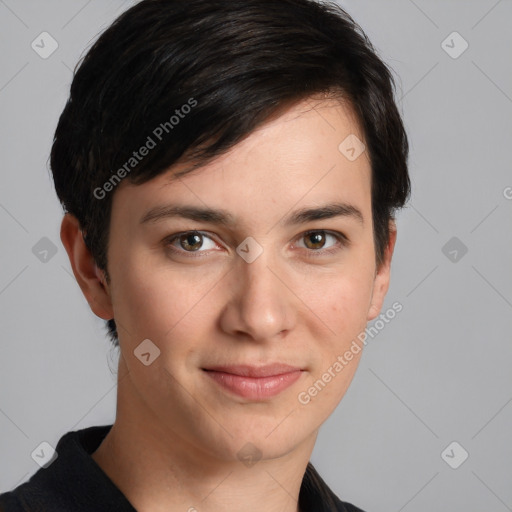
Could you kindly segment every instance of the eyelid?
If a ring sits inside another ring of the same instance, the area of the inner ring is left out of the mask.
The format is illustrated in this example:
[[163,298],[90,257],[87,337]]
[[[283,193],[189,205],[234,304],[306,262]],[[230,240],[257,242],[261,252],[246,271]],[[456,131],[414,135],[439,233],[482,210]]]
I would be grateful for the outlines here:
[[298,235],[295,239],[301,239],[305,237],[310,234],[320,232],[334,237],[338,241],[338,245],[327,249],[311,250],[306,249],[308,256],[315,257],[319,257],[333,254],[349,246],[350,242],[349,238],[345,234],[341,232],[332,230],[324,229],[310,229]]
[[349,241],[348,237],[342,232],[333,230],[325,229],[310,229],[298,235],[297,238],[303,237],[312,233],[314,233],[321,232],[341,239],[348,243]]
[[208,232],[200,230],[193,229],[191,230],[187,230],[174,233],[164,238],[163,242],[165,246],[170,248],[170,250],[181,255],[185,255],[185,257],[204,257],[204,255],[208,254],[208,251],[202,251],[190,252],[183,250],[178,249],[172,246],[172,243],[181,236],[186,235],[192,234],[196,233],[208,238],[219,245],[221,245]]

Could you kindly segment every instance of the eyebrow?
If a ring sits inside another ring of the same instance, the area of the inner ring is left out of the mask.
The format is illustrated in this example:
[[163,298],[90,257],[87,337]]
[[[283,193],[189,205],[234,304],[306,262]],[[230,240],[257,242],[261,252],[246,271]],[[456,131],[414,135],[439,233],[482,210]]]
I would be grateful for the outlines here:
[[[216,209],[186,205],[166,205],[155,207],[146,212],[141,218],[140,223],[153,223],[164,219],[176,217],[228,227],[234,227],[236,224],[236,218],[228,211],[221,209]],[[364,220],[361,211],[353,205],[342,202],[334,202],[315,207],[302,208],[287,215],[281,222],[285,226],[293,226],[307,223],[313,221],[327,219],[337,217],[347,217],[352,218],[364,225]]]

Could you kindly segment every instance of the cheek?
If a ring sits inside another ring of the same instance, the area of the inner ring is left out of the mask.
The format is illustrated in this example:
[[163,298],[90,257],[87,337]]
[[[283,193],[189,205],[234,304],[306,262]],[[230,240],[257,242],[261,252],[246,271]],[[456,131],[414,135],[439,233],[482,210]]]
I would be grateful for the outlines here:
[[373,279],[371,272],[360,273],[354,272],[349,274],[333,278],[317,293],[309,292],[309,299],[318,311],[320,316],[336,335],[342,337],[357,328],[364,328],[371,300]]
[[[113,298],[115,319],[126,327],[124,337],[132,345],[139,343],[146,338],[158,340],[162,351],[184,350],[183,345],[190,345],[190,342],[201,329],[212,322],[210,311],[207,307],[210,301],[219,302],[213,299],[217,292],[216,283],[222,282],[222,272],[187,271],[175,265],[161,264],[160,259],[143,257],[136,258],[136,255],[126,258],[115,277],[117,284]],[[186,339],[187,343],[176,344],[172,342],[177,339]]]
[[358,336],[365,330],[367,323],[367,315],[371,300],[373,279],[371,271],[345,275],[331,281],[329,287],[325,288],[322,294],[318,294],[317,310],[321,319],[330,328],[330,334],[318,343],[318,347],[322,347],[321,363],[315,367],[314,377],[318,378],[332,367],[339,360],[337,356],[342,356],[348,351],[352,352],[348,355],[350,362],[342,362],[344,368],[336,373],[335,384],[330,386],[330,391],[324,394],[325,400],[329,395],[335,400],[339,399],[344,393],[356,370],[363,348],[358,341]]
[[320,424],[329,416],[345,394],[355,374],[364,347],[357,337],[366,328],[366,319],[371,297],[372,281],[372,273],[355,273],[350,276],[339,277],[329,281],[329,286],[324,288],[322,294],[310,294],[309,300],[313,301],[316,296],[316,306],[311,308],[320,318],[323,324],[329,327],[329,335],[321,335],[315,341],[315,348],[319,356],[312,368],[311,374],[302,387],[298,400],[309,411],[315,410],[315,416]]
[[179,319],[185,315],[189,292],[182,278],[175,272],[170,275],[166,275],[149,262],[126,258],[118,268],[113,278],[115,285],[112,297],[116,322],[122,323],[127,334],[135,340],[154,337],[159,338],[173,327]]

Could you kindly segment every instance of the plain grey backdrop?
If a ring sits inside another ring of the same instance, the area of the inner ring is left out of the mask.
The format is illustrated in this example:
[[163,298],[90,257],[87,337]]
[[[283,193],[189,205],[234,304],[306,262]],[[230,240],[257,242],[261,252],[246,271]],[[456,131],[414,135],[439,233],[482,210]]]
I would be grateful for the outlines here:
[[[392,268],[392,282],[383,311],[399,300],[404,309],[368,342],[357,374],[342,402],[322,428],[311,460],[338,496],[370,512],[512,511],[512,155],[512,0],[349,0],[340,2],[368,34],[381,56],[396,72],[398,87],[397,97],[411,143],[410,165],[413,193],[409,206],[397,215],[398,237]],[[44,440],[53,446],[66,431],[114,422],[117,358],[104,334],[103,322],[92,314],[76,283],[58,234],[62,215],[47,166],[53,133],[68,95],[72,71],[81,54],[116,17],[135,2],[88,0],[0,0],[0,138],[1,150],[0,227],[1,231],[0,272],[1,341],[0,346],[0,493],[17,486],[40,468],[30,455]]]

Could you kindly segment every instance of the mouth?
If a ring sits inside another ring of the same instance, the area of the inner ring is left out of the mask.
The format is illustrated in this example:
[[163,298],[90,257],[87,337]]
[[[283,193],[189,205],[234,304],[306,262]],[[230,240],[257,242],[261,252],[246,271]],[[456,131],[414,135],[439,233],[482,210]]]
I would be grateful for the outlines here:
[[203,369],[206,375],[218,384],[221,388],[244,398],[257,401],[271,398],[279,394],[290,386],[300,378],[304,370],[298,367],[277,363],[258,367],[246,365],[218,366]]

